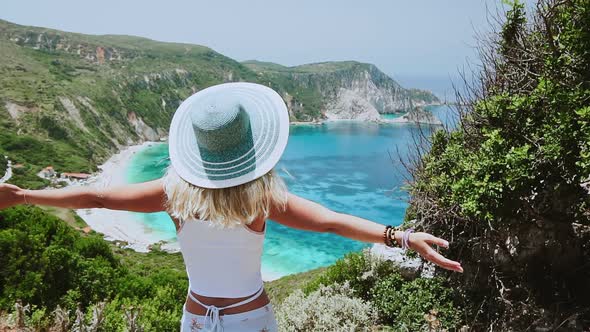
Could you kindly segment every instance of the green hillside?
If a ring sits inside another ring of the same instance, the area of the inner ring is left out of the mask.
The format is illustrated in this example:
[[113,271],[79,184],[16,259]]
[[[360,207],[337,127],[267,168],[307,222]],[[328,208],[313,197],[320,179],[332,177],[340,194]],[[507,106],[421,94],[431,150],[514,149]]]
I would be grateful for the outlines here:
[[[193,93],[209,86],[230,81],[251,81],[269,85],[281,93],[288,105],[292,121],[310,121],[322,119],[327,104],[334,96],[333,91],[343,84],[343,80],[361,77],[364,70],[370,70],[372,76],[405,93],[398,96],[407,104],[412,93],[404,89],[373,66],[354,62],[313,64],[288,69],[308,75],[305,79],[277,74],[284,66],[261,63],[259,67],[250,62],[242,64],[203,46],[160,42],[132,36],[94,36],[35,27],[23,26],[0,20],[0,154],[6,154],[16,163],[23,163],[25,167],[18,170],[11,181],[24,186],[37,187],[45,184],[33,175],[46,165],[52,165],[59,171],[92,172],[96,165],[123,146],[166,136],[171,117],[181,101]],[[415,93],[418,98],[433,101],[433,94]]]
[[358,67],[368,68],[372,65],[353,61],[326,62],[306,64],[290,67],[283,66],[279,64],[254,60],[241,62],[251,69],[257,72],[268,72],[273,71],[295,73],[310,73],[314,74],[323,73],[328,73],[353,70]]

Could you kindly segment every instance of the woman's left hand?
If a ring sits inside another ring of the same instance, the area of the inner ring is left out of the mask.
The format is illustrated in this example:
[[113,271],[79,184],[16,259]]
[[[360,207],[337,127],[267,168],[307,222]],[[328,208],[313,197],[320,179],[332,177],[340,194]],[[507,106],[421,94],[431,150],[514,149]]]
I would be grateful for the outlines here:
[[460,263],[446,258],[432,248],[432,245],[436,245],[440,247],[448,248],[449,244],[447,241],[427,233],[419,232],[411,233],[409,237],[409,248],[414,250],[420,254],[425,259],[445,269],[462,273],[463,269]]

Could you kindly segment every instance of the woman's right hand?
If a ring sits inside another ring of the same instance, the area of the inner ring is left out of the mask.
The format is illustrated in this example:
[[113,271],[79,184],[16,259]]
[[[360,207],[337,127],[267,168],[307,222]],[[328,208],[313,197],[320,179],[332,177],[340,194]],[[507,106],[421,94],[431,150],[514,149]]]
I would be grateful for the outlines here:
[[[437,265],[445,269],[463,273],[463,269],[460,263],[456,261],[453,261],[443,256],[433,249],[432,244],[444,248],[448,248],[449,244],[446,240],[439,238],[427,233],[421,232],[417,232],[409,234],[408,244],[410,249],[414,250],[421,256],[428,261]],[[399,230],[399,240],[404,235]]]
[[0,184],[0,209],[11,207],[16,205],[24,203],[23,189],[22,189],[17,186],[9,184]]

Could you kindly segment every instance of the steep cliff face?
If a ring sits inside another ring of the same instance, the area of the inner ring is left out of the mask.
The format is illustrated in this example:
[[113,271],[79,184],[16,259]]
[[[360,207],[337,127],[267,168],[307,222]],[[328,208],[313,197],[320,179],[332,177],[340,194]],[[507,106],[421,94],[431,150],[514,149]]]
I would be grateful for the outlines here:
[[[259,80],[275,83],[273,87],[288,97],[292,118],[299,120],[309,120],[305,116],[311,114],[319,118],[336,119],[380,120],[380,114],[405,112],[415,107],[439,103],[438,98],[429,92],[418,90],[409,90],[402,87],[396,82],[373,65],[355,62],[332,62],[312,64],[293,67],[284,67],[276,64],[253,61],[243,63],[258,74]],[[308,112],[302,113],[306,109],[305,101],[311,97],[316,98],[316,103],[307,103]],[[293,97],[292,93],[298,94]]]
[[[38,167],[52,164],[61,171],[93,171],[97,164],[122,146],[165,137],[174,111],[185,98],[198,91],[212,85],[231,81],[251,81],[267,85],[279,91],[287,104],[293,120],[308,121],[330,118],[378,119],[379,113],[397,112],[417,103],[429,102],[413,97],[409,90],[404,89],[372,65],[349,62],[314,64],[288,68],[279,65],[267,66],[239,63],[204,46],[158,42],[143,38],[128,36],[91,36],[42,28],[21,26],[0,20],[0,152],[11,156],[13,160]],[[45,151],[36,157],[22,152],[27,149]]]

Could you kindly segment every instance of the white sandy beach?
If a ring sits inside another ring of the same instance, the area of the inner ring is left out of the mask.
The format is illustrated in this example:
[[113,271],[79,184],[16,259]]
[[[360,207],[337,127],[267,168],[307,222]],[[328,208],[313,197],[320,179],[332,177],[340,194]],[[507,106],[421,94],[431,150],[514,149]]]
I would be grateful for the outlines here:
[[[112,241],[123,241],[128,243],[128,247],[140,252],[145,252],[149,251],[149,247],[154,244],[162,241],[162,234],[155,233],[144,225],[139,219],[135,213],[102,209],[84,209],[76,211],[92,229],[105,235],[105,239]],[[126,174],[127,167],[135,154],[145,148],[154,144],[159,144],[156,142],[146,142],[142,144],[128,147],[114,155],[99,167],[101,171],[86,185],[101,187],[121,185],[127,183]],[[167,243],[162,246],[164,250],[171,251],[178,251],[178,246],[173,243],[167,244]]]

